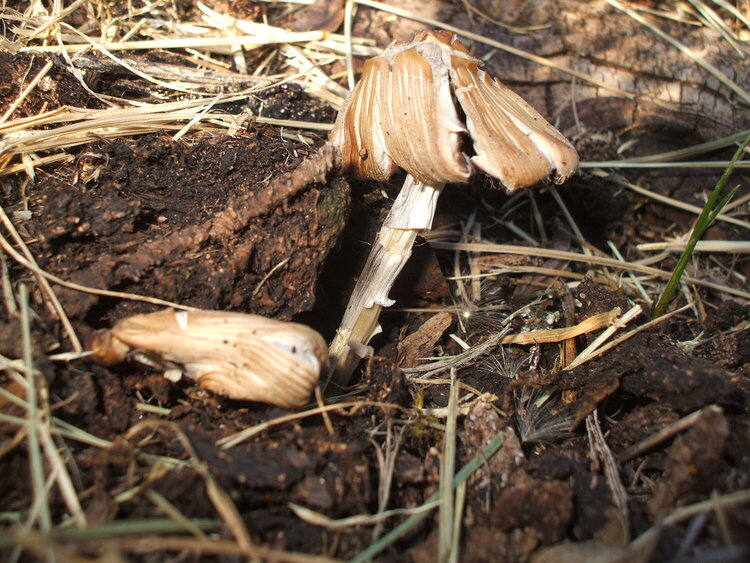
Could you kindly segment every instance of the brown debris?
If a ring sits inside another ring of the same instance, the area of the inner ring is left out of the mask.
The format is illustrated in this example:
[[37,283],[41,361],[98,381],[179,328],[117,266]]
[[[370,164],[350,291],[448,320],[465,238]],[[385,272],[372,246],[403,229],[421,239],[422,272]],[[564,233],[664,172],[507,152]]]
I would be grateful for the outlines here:
[[462,435],[462,443],[466,451],[466,458],[471,459],[476,455],[500,432],[503,436],[503,442],[498,452],[471,477],[470,481],[477,490],[481,490],[492,484],[496,486],[505,486],[513,473],[525,463],[525,457],[521,447],[521,443],[514,429],[503,421],[493,406],[485,400],[481,399],[473,405],[464,420],[464,431]]
[[444,332],[448,329],[453,322],[453,315],[443,312],[434,315],[422,324],[417,331],[409,335],[398,343],[398,364],[403,367],[411,367],[416,365],[418,359],[425,357],[432,356],[434,352],[434,346],[443,336]]
[[188,434],[199,457],[208,463],[216,476],[232,479],[246,487],[254,489],[265,489],[284,490],[296,484],[303,476],[305,471],[313,467],[314,463],[306,453],[288,448],[281,448],[270,450],[260,450],[247,447],[237,447],[230,450],[221,450],[214,445],[212,438],[196,430]]
[[649,505],[649,511],[654,518],[664,514],[677,504],[686,504],[698,494],[705,495],[717,485],[715,480],[730,433],[729,421],[719,409],[710,409],[704,411],[693,427],[680,437],[676,438],[669,450],[662,479],[658,484],[656,492]]
[[566,531],[573,517],[573,492],[570,484],[562,481],[542,481],[533,479],[523,474],[516,473],[511,483],[501,491],[493,503],[493,508],[489,518],[492,525],[502,530],[507,531],[526,526],[533,528],[538,532],[542,543],[549,544],[557,542],[566,536]]
[[540,546],[540,534],[535,528],[529,527],[521,528],[506,532],[495,527],[479,525],[469,529],[466,534],[466,544],[465,561],[524,561]]
[[290,26],[293,31],[304,31],[321,30],[333,32],[337,30],[343,21],[344,17],[344,0],[315,0],[310,4],[303,7],[292,15]]
[[648,397],[653,400],[664,402],[681,412],[689,412],[722,399],[737,395],[743,402],[747,401],[750,383],[737,376],[701,359],[689,356],[657,335],[648,334],[640,336],[636,342],[623,344],[620,355],[622,359],[629,358],[629,368],[622,378],[621,383],[624,391],[638,397]]

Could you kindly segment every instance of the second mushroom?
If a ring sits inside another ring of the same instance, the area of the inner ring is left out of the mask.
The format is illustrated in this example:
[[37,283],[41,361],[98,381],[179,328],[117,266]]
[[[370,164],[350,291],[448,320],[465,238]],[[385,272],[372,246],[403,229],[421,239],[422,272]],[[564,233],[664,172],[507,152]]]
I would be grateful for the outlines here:
[[408,175],[380,231],[351,297],[341,324],[330,347],[334,381],[345,385],[360,358],[369,354],[368,342],[380,329],[378,321],[381,308],[393,305],[387,294],[410,255],[416,236],[431,227],[438,196],[446,183],[467,183],[476,168],[499,180],[508,193],[531,186],[553,174],[556,183],[563,183],[578,167],[578,155],[570,142],[523,99],[498,80],[480,69],[481,61],[473,56],[454,34],[446,31],[420,33],[411,43],[393,43],[382,54],[367,61],[360,80],[340,113],[329,140],[337,148],[343,173],[360,179],[387,180],[401,167]]

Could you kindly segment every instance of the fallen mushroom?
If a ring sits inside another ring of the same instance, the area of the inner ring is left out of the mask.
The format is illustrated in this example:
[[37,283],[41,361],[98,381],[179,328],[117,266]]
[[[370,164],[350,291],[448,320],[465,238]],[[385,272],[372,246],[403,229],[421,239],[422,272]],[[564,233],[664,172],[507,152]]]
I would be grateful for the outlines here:
[[97,360],[108,366],[130,358],[166,370],[169,379],[179,379],[181,373],[195,379],[201,387],[234,399],[265,402],[285,408],[299,407],[307,402],[327,360],[326,343],[320,334],[305,325],[279,321],[255,315],[214,311],[178,311],[167,309],[156,313],[132,316],[119,321],[111,329],[95,332],[89,342],[89,348]]
[[502,83],[479,68],[481,61],[473,56],[451,32],[422,32],[409,44],[394,42],[382,54],[367,61],[360,80],[340,113],[330,136],[331,143],[338,149],[342,172],[361,179],[388,180],[399,167],[408,172],[404,184],[385,221],[356,285],[337,333],[329,349],[334,380],[345,385],[359,359],[372,351],[366,344],[380,330],[378,319],[381,308],[392,305],[388,292],[409,257],[417,233],[430,229],[439,193],[446,183],[466,183],[477,168],[498,179],[508,193],[533,185],[553,174],[556,183],[562,183],[577,169],[578,155],[569,141],[526,102]]

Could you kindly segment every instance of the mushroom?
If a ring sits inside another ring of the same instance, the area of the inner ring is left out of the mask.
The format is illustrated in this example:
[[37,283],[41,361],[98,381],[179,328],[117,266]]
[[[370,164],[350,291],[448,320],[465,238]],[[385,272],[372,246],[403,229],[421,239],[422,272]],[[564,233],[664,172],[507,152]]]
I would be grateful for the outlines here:
[[553,174],[555,182],[562,183],[578,168],[578,155],[569,141],[525,101],[497,79],[480,69],[481,61],[473,56],[454,34],[446,31],[426,31],[409,43],[394,42],[379,55],[366,62],[360,80],[340,112],[329,139],[337,150],[342,172],[360,179],[387,180],[400,168],[407,172],[406,179],[380,231],[351,297],[340,326],[329,349],[333,379],[344,386],[360,358],[372,353],[367,342],[380,331],[378,319],[381,308],[392,305],[388,292],[408,259],[417,234],[430,229],[439,193],[447,183],[467,183],[476,168],[499,180],[508,193],[533,185]]
[[307,326],[248,314],[204,310],[178,311],[168,309],[154,313],[131,316],[117,322],[112,329],[97,331],[89,341],[89,348],[100,363],[110,366],[131,357],[153,367],[165,369],[165,377],[178,381],[182,374],[195,379],[201,387],[234,399],[266,402],[284,408],[300,407],[307,402],[327,361],[326,343],[321,335]]

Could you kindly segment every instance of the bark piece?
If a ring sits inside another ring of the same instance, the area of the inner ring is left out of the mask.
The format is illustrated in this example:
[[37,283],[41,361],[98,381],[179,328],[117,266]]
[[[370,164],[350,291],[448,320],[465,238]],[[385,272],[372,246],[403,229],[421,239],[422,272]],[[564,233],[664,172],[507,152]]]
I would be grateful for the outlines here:
[[[98,179],[89,184],[48,179],[36,187],[31,197],[32,220],[23,225],[40,240],[40,266],[63,278],[93,287],[138,293],[207,309],[232,309],[285,318],[313,307],[316,281],[324,259],[337,240],[348,215],[348,187],[342,180],[326,183],[333,166],[333,151],[326,145],[318,151],[281,140],[277,129],[269,128],[247,135],[175,142],[164,136],[150,136],[97,147],[88,154],[99,154],[94,164],[101,168]],[[59,291],[64,307],[71,317],[96,321],[103,314],[108,322],[146,309],[129,303],[108,303],[106,312],[95,308],[105,302],[100,297],[67,290]]]

